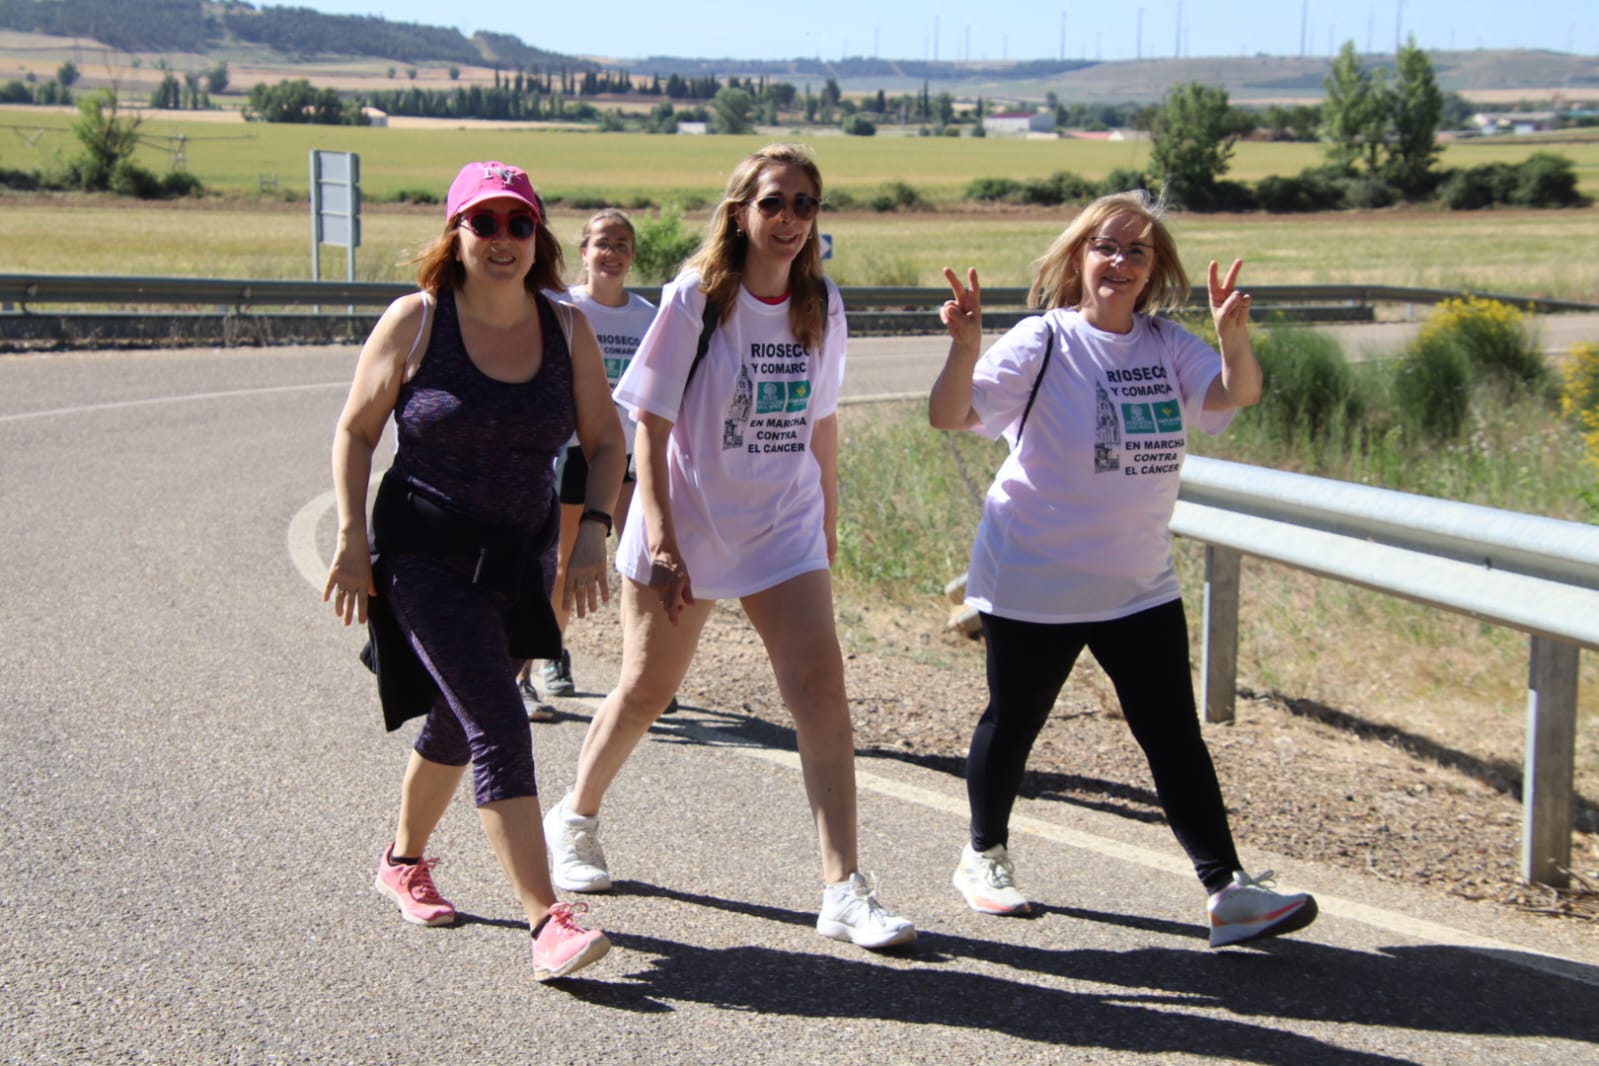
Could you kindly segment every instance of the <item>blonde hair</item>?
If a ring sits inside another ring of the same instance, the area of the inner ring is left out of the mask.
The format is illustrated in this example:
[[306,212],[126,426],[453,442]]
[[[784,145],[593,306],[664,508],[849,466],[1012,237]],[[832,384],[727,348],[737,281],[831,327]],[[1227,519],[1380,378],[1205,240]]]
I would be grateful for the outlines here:
[[[448,219],[443,232],[408,262],[418,265],[418,287],[434,294],[459,288],[465,281],[465,269],[459,259],[459,227],[464,213],[458,213]],[[537,194],[538,207],[534,237],[534,262],[524,279],[524,287],[535,294],[544,288],[563,293],[568,288],[563,280],[563,253],[560,241],[547,225],[545,204]]]
[[[685,265],[700,273],[701,286],[711,304],[720,308],[720,320],[725,322],[735,306],[735,298],[744,274],[748,240],[738,225],[737,210],[751,200],[762,174],[771,166],[788,165],[800,168],[814,185],[816,197],[822,197],[823,187],[820,171],[808,151],[799,145],[780,143],[766,146],[747,157],[732,171],[723,198],[713,212],[706,237]],[[794,337],[807,349],[821,345],[827,312],[826,293],[817,226],[813,222],[804,245],[791,264],[789,282],[789,321]]]
[[1086,243],[1111,219],[1128,215],[1143,220],[1155,254],[1150,279],[1136,299],[1134,311],[1152,313],[1185,306],[1190,294],[1190,284],[1177,253],[1176,242],[1163,222],[1166,206],[1142,189],[1103,196],[1089,204],[1067,227],[1034,264],[1034,280],[1028,295],[1029,305],[1042,308],[1079,307],[1083,296],[1082,265]]
[[[636,231],[628,215],[619,208],[603,208],[591,216],[585,223],[580,233],[578,244],[580,252],[586,249],[594,231],[606,223],[616,222],[625,227],[636,250],[637,238]],[[590,281],[586,261],[574,284],[585,285]]]

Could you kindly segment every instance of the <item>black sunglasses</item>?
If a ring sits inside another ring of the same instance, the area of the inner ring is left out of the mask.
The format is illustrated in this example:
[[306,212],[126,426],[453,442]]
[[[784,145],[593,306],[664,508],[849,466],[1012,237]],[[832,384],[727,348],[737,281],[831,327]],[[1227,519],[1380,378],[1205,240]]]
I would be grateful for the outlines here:
[[817,213],[822,202],[816,197],[802,193],[794,195],[791,201],[787,201],[779,194],[770,194],[751,201],[764,217],[773,218],[779,215],[786,203],[795,218],[803,221],[812,219]]
[[477,237],[484,239],[492,239],[502,232],[502,219],[504,223],[503,228],[512,239],[522,240],[532,236],[536,229],[537,221],[530,213],[514,213],[507,217],[491,211],[479,211],[466,216],[463,220]]

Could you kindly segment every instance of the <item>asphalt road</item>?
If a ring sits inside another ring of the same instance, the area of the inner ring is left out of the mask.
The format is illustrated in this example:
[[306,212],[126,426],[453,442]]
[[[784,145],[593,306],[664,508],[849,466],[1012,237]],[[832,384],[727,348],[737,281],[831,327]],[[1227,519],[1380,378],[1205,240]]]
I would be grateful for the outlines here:
[[[877,956],[814,934],[820,872],[790,734],[746,718],[738,694],[665,720],[642,745],[607,802],[604,834],[619,890],[592,902],[616,949],[581,977],[554,987],[532,982],[523,920],[463,795],[433,840],[441,883],[464,915],[451,929],[409,927],[369,887],[376,858],[389,837],[409,731],[382,733],[372,681],[355,661],[360,635],[339,628],[313,588],[332,539],[327,444],[356,353],[348,348],[0,356],[0,569],[0,693],[4,862],[0,869],[0,1061],[35,1063],[858,1063],[1031,1062],[1494,1063],[1599,1062],[1599,952],[1564,926],[1254,852],[1248,860],[1318,894],[1324,916],[1303,934],[1259,948],[1212,952],[1205,946],[1201,892],[1164,826],[1049,801],[1022,801],[1013,844],[1042,913],[1029,921],[989,918],[965,910],[947,882],[966,823],[962,781],[877,751],[860,757],[863,864],[881,874],[882,896],[923,930],[912,950]],[[534,734],[543,791],[553,798],[569,782],[594,692]],[[903,349],[856,346],[850,391],[884,393],[924,389]],[[585,662],[582,680],[599,688],[614,665]]]

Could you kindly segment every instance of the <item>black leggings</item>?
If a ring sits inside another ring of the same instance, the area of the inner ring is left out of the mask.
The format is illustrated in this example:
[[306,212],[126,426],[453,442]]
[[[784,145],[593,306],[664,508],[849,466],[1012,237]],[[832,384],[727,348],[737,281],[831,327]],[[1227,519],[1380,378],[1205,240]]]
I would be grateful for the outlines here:
[[979,851],[1008,842],[1008,823],[1030,751],[1080,652],[1086,645],[1114,684],[1125,718],[1146,757],[1167,822],[1210,893],[1225,886],[1240,867],[1215,771],[1201,732],[1190,674],[1186,620],[1180,599],[1123,618],[1100,622],[1053,624],[1018,621],[983,613],[981,619],[987,646],[987,677],[990,699],[975,730],[967,761],[967,786],[972,815],[972,846]]

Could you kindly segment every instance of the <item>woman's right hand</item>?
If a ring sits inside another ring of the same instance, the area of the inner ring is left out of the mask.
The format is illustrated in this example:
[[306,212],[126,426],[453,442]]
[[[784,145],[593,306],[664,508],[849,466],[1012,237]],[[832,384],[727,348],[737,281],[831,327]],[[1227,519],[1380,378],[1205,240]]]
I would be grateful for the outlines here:
[[953,269],[946,267],[943,272],[952,289],[953,296],[941,306],[940,317],[953,340],[959,344],[977,346],[980,342],[982,328],[980,286],[975,268],[968,268],[967,282],[964,286]]
[[695,603],[692,587],[686,564],[676,552],[663,550],[652,553],[648,586],[657,595],[670,623],[676,626],[684,609]]
[[368,550],[365,544],[342,543],[336,548],[323,598],[325,602],[332,602],[335,614],[348,626],[355,622],[365,623],[368,615],[368,598],[377,595]]

